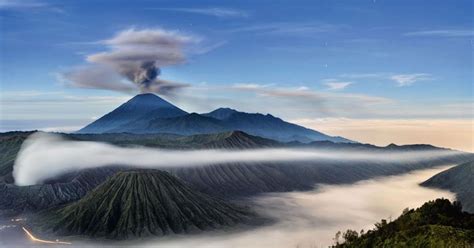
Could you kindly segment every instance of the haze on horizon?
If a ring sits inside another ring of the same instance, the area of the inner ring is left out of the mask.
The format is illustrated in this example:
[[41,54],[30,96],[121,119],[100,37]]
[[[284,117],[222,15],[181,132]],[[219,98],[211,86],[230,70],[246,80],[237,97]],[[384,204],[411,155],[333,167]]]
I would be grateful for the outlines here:
[[86,1],[28,0],[0,1],[0,20],[1,24],[0,131],[40,129],[50,131],[74,131],[108,112],[138,93],[152,91],[189,112],[208,112],[219,107],[230,107],[241,111],[267,113],[322,132],[376,145],[425,143],[474,152],[473,72],[472,41],[474,35],[472,1],[401,1],[301,1],[297,5],[290,3],[224,3],[220,1],[207,1],[198,5],[190,0],[166,4],[144,1],[119,1],[113,6],[104,2],[90,4]]

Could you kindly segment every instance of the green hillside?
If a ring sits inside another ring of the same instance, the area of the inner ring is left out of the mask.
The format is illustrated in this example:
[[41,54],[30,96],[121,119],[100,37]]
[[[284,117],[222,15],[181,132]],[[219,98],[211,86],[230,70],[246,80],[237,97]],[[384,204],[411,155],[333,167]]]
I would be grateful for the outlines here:
[[336,234],[336,241],[342,238],[343,242],[332,246],[338,248],[392,247],[451,247],[455,248],[470,247],[474,247],[474,214],[470,214],[461,210],[461,205],[457,202],[452,203],[446,199],[438,199],[426,203],[421,207],[415,210],[405,210],[402,215],[392,222],[388,222],[385,220],[375,224],[376,228],[365,233],[360,234],[356,231],[348,230],[341,235],[341,233]]

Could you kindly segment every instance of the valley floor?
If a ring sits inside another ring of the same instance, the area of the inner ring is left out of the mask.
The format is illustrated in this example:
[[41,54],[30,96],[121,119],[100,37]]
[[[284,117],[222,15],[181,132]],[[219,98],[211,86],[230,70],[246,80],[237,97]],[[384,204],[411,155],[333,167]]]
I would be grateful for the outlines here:
[[[275,224],[241,232],[225,233],[221,231],[188,236],[173,236],[154,240],[113,243],[114,246],[121,245],[127,246],[134,245],[153,247],[276,247],[327,247],[334,243],[333,239],[336,232],[340,230],[352,229],[356,230],[373,228],[373,224],[383,218],[388,219],[396,219],[406,207],[414,208],[420,206],[427,201],[442,197],[454,200],[454,195],[450,192],[425,188],[418,185],[433,175],[449,167],[440,167],[430,169],[414,171],[406,174],[373,179],[347,185],[318,185],[317,190],[306,192],[274,193],[252,199],[257,210],[263,214],[278,220]],[[11,227],[0,230],[0,245],[13,244],[4,242],[18,242],[16,244],[27,245],[31,243],[18,227]],[[72,240],[74,246],[81,247],[85,245],[96,247],[104,245],[104,243],[86,243]],[[15,238],[5,241],[7,236]]]

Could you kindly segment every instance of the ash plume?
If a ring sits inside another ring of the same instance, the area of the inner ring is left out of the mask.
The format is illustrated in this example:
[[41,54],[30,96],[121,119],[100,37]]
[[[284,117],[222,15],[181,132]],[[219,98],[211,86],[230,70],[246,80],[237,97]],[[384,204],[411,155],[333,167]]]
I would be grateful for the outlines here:
[[[89,65],[81,67],[61,75],[63,80],[69,85],[82,88],[87,88],[104,89],[125,92],[130,92],[130,88],[137,89],[141,92],[152,92],[165,95],[174,93],[175,91],[188,85],[158,78],[161,73],[161,67],[180,64],[185,62],[186,58],[184,50],[185,46],[191,43],[200,42],[196,37],[188,36],[176,32],[160,29],[149,29],[137,30],[132,28],[122,31],[110,39],[99,42],[107,47],[108,51],[91,54],[85,57]],[[94,75],[93,79],[90,75]]]

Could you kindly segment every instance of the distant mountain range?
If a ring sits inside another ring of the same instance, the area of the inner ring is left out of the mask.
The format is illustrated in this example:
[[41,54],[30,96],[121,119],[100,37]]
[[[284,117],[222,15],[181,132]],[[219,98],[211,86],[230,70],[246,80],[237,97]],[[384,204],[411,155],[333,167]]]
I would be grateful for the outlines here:
[[137,95],[114,110],[81,129],[76,133],[89,133],[93,134],[102,133],[132,133],[137,134],[166,133],[184,135],[205,134],[239,130],[249,134],[284,142],[297,141],[305,143],[316,141],[354,142],[339,136],[330,136],[317,131],[294,124],[286,122],[269,114],[247,113],[228,108],[220,108],[206,114],[188,113],[159,97],[150,93]]

